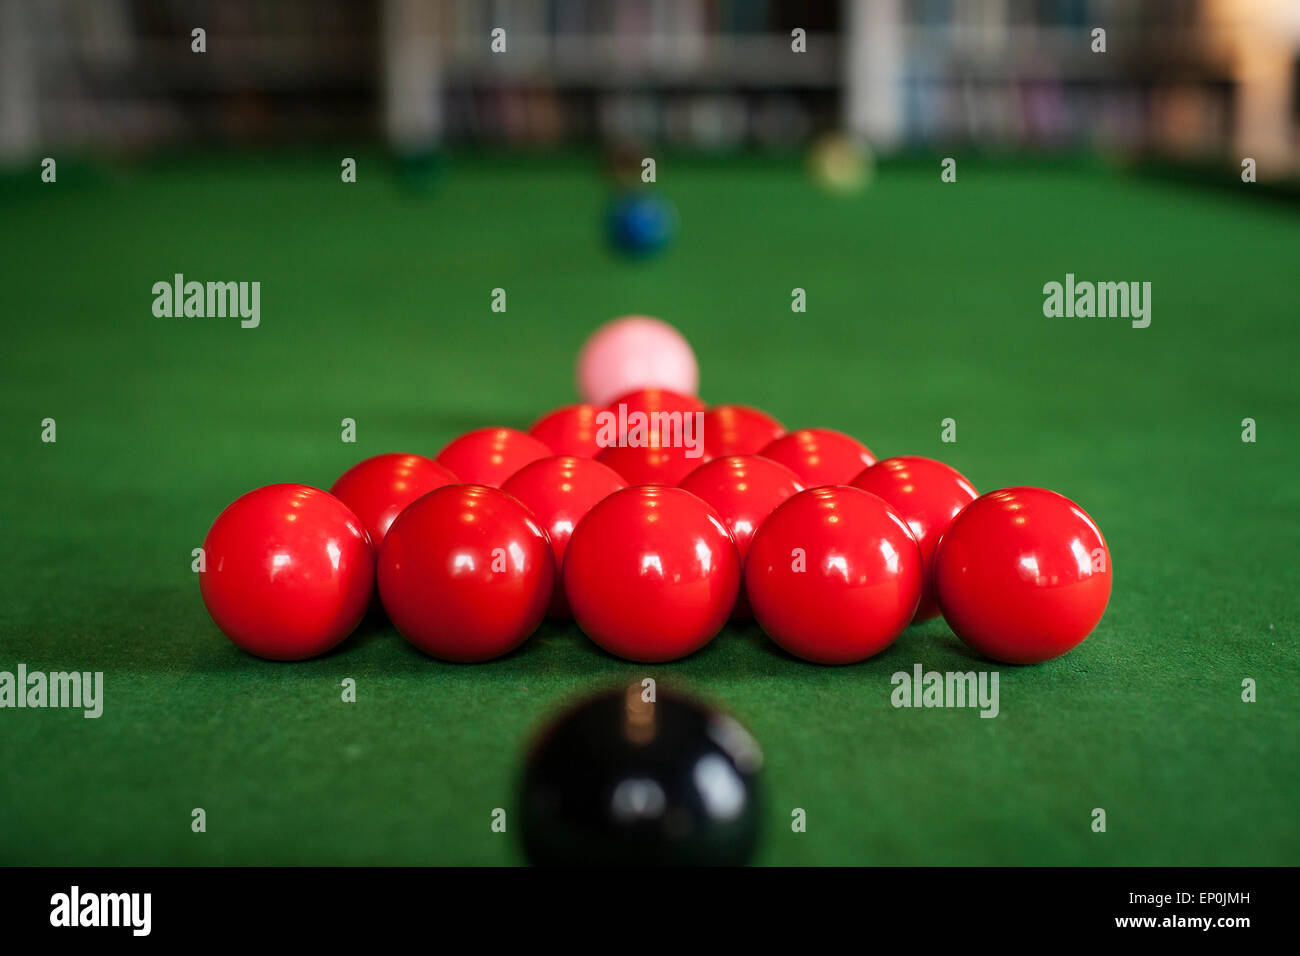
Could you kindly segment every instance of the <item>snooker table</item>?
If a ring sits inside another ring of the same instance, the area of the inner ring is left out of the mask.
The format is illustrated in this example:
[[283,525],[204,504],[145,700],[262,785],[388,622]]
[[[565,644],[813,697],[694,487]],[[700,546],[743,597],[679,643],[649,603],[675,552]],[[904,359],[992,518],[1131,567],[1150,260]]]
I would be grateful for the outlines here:
[[[1295,370],[1300,206],[1159,180],[1086,155],[1027,163],[962,158],[958,183],[941,184],[937,156],[884,162],[869,192],[853,199],[818,192],[795,157],[676,158],[661,164],[660,186],[680,210],[681,234],[659,259],[621,263],[602,246],[601,214],[608,192],[588,155],[455,154],[428,188],[409,188],[381,154],[358,153],[359,182],[343,185],[334,153],[267,153],[62,164],[55,186],[29,172],[0,184],[4,237],[3,494],[0,498],[0,670],[104,672],[104,711],[0,710],[0,864],[520,864],[518,835],[492,831],[492,810],[511,809],[525,745],[544,721],[577,694],[648,676],[726,708],[751,729],[766,752],[762,864],[1293,865],[1300,862],[1300,662],[1295,645],[1300,386]],[[1108,536],[1115,587],[1100,627],[1071,654],[1033,667],[1002,666],[974,657],[939,618],[911,628],[886,652],[855,666],[819,667],[785,655],[753,625],[731,625],[697,655],[665,665],[635,665],[603,654],[572,625],[547,623],[514,654],[482,665],[446,664],[417,652],[375,613],[334,653],[298,664],[269,663],[240,651],[217,631],[201,604],[190,555],[222,507],[253,486],[289,480],[326,487],[355,460],[389,450],[433,454],[454,435],[486,424],[525,427],[548,408],[574,400],[573,358],[597,323],[632,311],[666,318],[694,343],[706,400],[755,404],[793,427],[821,425],[857,435],[881,457],[913,453],[947,460],[983,491],[1017,484],[1045,485],[1079,502]],[[233,319],[155,317],[151,287],[179,272],[195,280],[261,280],[261,326],[245,330]],[[1152,322],[1043,316],[1043,286],[1065,277],[1152,282]],[[924,670],[999,672],[1000,710],[893,708],[891,674]],[[791,314],[794,287],[807,290],[807,314]],[[356,420],[356,443],[340,441],[342,419]],[[341,702],[343,679],[356,679],[357,702]],[[493,289],[507,290],[507,312],[491,311]],[[1257,421],[1257,442],[1242,442],[1242,419]],[[806,810],[807,832],[791,832],[793,809]],[[57,442],[41,441],[43,419],[57,421]],[[945,418],[956,419],[957,442],[940,440]],[[1107,830],[1092,832],[1093,808],[1106,809]],[[207,832],[191,831],[191,810],[202,807]],[[1242,701],[1244,679],[1257,681],[1257,701]]]

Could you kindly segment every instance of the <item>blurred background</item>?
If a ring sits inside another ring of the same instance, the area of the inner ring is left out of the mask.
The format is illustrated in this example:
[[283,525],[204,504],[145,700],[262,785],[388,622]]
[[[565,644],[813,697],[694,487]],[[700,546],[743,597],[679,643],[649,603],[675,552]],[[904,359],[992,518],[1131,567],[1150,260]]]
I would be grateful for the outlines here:
[[[649,143],[698,152],[793,150],[826,130],[841,129],[865,140],[878,153],[966,146],[993,151],[1057,151],[1082,148],[1200,162],[1258,160],[1260,180],[1294,177],[1300,108],[1300,3],[1288,0],[812,0],[280,0],[0,0],[0,161],[22,162],[57,146],[136,153],[161,147],[383,141],[404,152],[463,145],[544,149],[572,144]],[[192,54],[188,37],[195,27],[206,29],[207,55]],[[504,28],[508,55],[492,53],[490,33]],[[1105,54],[1090,52],[1095,27],[1107,30]],[[792,30],[805,30],[806,53],[791,54]]]

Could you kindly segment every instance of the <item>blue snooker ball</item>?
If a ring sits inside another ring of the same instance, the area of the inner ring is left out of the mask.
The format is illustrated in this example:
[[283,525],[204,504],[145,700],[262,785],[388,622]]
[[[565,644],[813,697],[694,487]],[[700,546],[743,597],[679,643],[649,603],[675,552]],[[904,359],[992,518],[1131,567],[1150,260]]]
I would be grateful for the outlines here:
[[670,202],[648,191],[622,194],[612,202],[607,213],[607,230],[610,243],[618,252],[630,258],[644,258],[662,251],[676,231],[676,211]]

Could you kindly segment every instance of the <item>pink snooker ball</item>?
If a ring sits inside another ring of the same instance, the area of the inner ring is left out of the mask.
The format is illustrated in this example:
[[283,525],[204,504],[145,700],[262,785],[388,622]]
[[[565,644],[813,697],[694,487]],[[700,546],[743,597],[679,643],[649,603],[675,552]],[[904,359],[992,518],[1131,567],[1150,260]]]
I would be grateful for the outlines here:
[[576,371],[577,388],[584,401],[603,407],[619,396],[637,389],[659,388],[694,396],[698,388],[698,364],[692,348],[682,334],[669,324],[653,317],[633,315],[614,319],[602,325],[587,339],[578,356]]

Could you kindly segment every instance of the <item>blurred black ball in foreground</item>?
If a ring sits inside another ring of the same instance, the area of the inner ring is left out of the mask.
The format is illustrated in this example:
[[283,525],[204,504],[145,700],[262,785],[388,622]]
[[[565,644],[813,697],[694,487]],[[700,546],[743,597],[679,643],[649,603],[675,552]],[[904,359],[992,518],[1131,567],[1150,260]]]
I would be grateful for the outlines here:
[[752,736],[736,720],[680,696],[659,692],[657,702],[645,702],[640,685],[591,697],[560,717],[544,731],[529,754],[522,782],[522,833],[525,853],[531,863],[542,865],[743,865],[751,859],[757,843],[760,820],[757,778],[763,756]]

